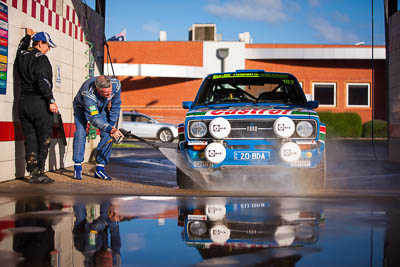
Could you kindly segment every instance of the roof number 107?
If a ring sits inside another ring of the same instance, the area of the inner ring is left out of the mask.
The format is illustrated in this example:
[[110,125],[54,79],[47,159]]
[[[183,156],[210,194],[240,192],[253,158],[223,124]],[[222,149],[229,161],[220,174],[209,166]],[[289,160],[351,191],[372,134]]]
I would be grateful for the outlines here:
[[294,80],[284,79],[282,80],[284,84],[289,85],[293,85],[294,84]]

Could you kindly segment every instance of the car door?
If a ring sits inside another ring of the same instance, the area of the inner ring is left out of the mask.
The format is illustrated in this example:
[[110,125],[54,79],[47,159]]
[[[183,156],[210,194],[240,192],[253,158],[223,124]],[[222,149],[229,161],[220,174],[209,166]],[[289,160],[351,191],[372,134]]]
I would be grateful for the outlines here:
[[143,137],[152,138],[156,137],[158,130],[158,126],[154,120],[150,117],[141,114],[136,116],[136,130],[139,136]]
[[127,113],[129,114],[123,114],[122,121],[122,128],[128,131],[131,131],[132,133],[138,135],[135,133],[137,130],[137,126],[135,121],[136,117],[136,115]]

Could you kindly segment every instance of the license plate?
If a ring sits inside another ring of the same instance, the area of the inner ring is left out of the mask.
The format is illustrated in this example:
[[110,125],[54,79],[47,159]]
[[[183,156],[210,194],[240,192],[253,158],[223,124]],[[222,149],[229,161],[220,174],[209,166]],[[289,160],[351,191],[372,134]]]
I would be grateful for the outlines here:
[[246,161],[255,160],[269,160],[270,156],[270,152],[256,152],[246,151],[242,151],[240,152],[234,152],[234,160],[242,160]]

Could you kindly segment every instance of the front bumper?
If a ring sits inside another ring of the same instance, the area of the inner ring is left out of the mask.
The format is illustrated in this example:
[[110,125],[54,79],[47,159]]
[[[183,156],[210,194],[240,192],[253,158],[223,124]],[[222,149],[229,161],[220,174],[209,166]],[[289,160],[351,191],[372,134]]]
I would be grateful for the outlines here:
[[[206,145],[202,149],[193,145],[186,141],[180,143],[180,149],[186,158],[190,168],[217,168],[235,166],[254,166],[300,168],[315,168],[321,161],[323,157],[323,152],[325,148],[325,143],[313,140],[300,140],[302,141],[277,139],[278,140],[230,140],[218,141],[223,147],[225,156],[222,162],[216,163],[209,160],[206,154]],[[283,145],[289,142],[294,143],[299,149],[299,155],[297,160],[288,162],[288,159],[283,156],[281,150]],[[213,142],[208,142],[207,145]]]

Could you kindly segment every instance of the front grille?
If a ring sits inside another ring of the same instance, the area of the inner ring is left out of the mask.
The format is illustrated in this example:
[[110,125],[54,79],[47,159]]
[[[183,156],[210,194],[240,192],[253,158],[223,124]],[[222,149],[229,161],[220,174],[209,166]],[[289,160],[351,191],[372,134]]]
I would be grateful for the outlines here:
[[[229,135],[225,140],[234,139],[276,139],[278,138],[273,130],[275,119],[265,119],[261,120],[257,119],[237,119],[233,120],[229,120],[231,127],[231,131]],[[190,130],[189,132],[189,137],[192,139],[214,139],[209,132],[205,136],[201,138],[196,138],[190,135]],[[311,121],[314,125],[314,131],[311,137],[306,139],[315,138],[316,134],[316,121]],[[211,120],[202,120],[208,127]],[[291,138],[302,138],[298,136],[295,132]],[[189,121],[189,128],[191,123],[195,121]],[[295,123],[302,120],[294,120]]]
[[273,125],[275,120],[230,120],[231,128],[231,132],[227,139],[260,139],[277,138],[273,130]]

